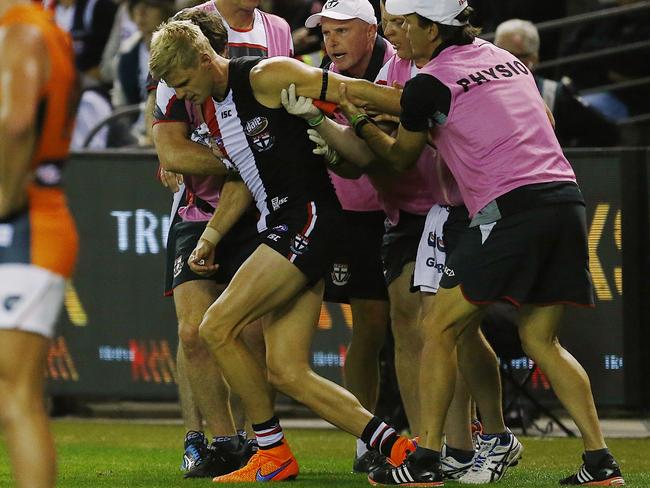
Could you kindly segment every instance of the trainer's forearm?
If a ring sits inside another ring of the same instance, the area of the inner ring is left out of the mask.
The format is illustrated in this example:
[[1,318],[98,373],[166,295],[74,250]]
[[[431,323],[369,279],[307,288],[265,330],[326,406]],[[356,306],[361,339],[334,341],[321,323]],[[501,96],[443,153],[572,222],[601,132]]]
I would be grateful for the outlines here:
[[213,215],[207,225],[216,230],[221,238],[231,229],[242,216],[250,206],[253,199],[251,194],[244,182],[239,179],[227,179],[222,188],[218,205]]
[[413,159],[399,150],[396,139],[382,131],[380,128],[373,124],[367,124],[360,129],[364,140],[376,157],[375,161],[386,169],[397,171],[399,172],[407,170],[415,164],[417,157]]
[[355,103],[355,101],[363,101],[366,107],[378,113],[384,113],[392,115],[400,115],[401,111],[400,100],[402,91],[398,89],[386,86],[374,84],[366,80],[349,78],[330,72],[327,93],[327,100],[338,104],[339,100],[339,84],[346,83],[348,97]]
[[351,163],[360,168],[366,168],[374,159],[374,155],[365,142],[354,134],[354,130],[350,127],[339,124],[333,120],[326,118],[321,125],[316,128],[319,133],[327,142],[329,146],[336,150],[342,159]]
[[181,174],[202,175],[224,175],[229,172],[220,159],[212,153],[211,149],[201,144],[193,142],[185,136],[180,136],[176,134],[169,134],[165,127],[166,123],[158,123],[153,128],[153,139],[161,166],[166,170]]

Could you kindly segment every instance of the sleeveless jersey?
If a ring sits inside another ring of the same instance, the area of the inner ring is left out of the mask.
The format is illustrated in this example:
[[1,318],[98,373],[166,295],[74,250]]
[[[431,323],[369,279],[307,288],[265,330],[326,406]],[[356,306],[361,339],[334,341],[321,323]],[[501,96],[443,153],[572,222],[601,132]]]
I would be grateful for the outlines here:
[[[357,179],[347,179],[339,176],[331,171],[330,175],[343,209],[351,211],[381,211],[383,208],[376,190],[367,175],[363,175]],[[369,81],[374,81],[381,68],[393,55],[395,51],[392,45],[380,36],[377,36],[370,64],[363,78]],[[335,116],[336,121],[343,125],[349,125],[347,119],[341,114],[337,113]],[[336,65],[333,61],[328,68],[331,72],[340,73]]]
[[68,209],[65,196],[61,186],[62,180],[61,169],[68,156],[79,93],[79,88],[74,63],[74,56],[70,36],[56,26],[51,13],[36,4],[21,4],[10,8],[0,19],[0,28],[15,24],[28,24],[38,28],[45,42],[50,66],[50,75],[40,92],[37,113],[37,140],[31,165],[35,176],[28,188],[28,212],[24,219],[24,232],[20,232],[17,226],[15,240],[25,240],[13,244],[20,253],[11,262],[22,262],[41,267],[66,277],[71,276],[76,258],[77,242],[76,228]]
[[[398,225],[400,209],[412,214],[426,216],[434,204],[455,206],[463,204],[458,187],[449,170],[437,151],[430,146],[426,145],[415,166],[397,177],[391,177],[388,185],[382,186],[379,190],[379,197],[388,218],[393,225]],[[375,82],[378,84],[392,86],[395,81],[403,86],[413,77],[417,75],[419,70],[411,60],[402,59],[395,53],[381,70]]]
[[[232,29],[218,11],[213,0],[210,0],[194,8],[218,14],[228,31],[228,54],[231,59],[243,56],[263,56],[268,57],[293,55],[293,47],[290,28],[286,21],[274,15],[256,9],[252,28],[248,30]],[[179,214],[185,221],[208,221],[214,210],[196,205],[196,196],[213,208],[218,204],[223,178],[210,176],[184,175],[185,184],[190,196],[186,205],[179,209]],[[175,91],[160,81],[156,92],[155,122],[186,122],[194,131],[200,127],[201,122],[195,107],[191,103],[177,99]]]
[[[451,46],[444,49],[425,66],[414,80],[422,76],[432,76],[447,87],[452,93],[449,114],[430,118],[430,125],[440,124],[430,130],[434,142],[455,177],[471,217],[497,197],[519,187],[531,184],[560,181],[575,181],[574,172],[564,156],[545,111],[545,108],[531,73],[519,60],[509,53],[482,39],[475,39],[472,44]],[[404,105],[418,104],[420,100],[404,100],[409,94],[406,88],[403,98]]]
[[237,171],[251,192],[261,216],[258,226],[259,231],[266,229],[266,216],[298,206],[301,210],[306,202],[312,201],[339,206],[322,157],[312,154],[313,144],[307,136],[307,123],[302,119],[288,114],[283,108],[271,109],[260,104],[254,97],[249,78],[250,72],[263,58],[255,57],[244,57],[230,60],[227,93],[223,101],[208,99],[203,106],[203,114],[211,135],[228,159],[227,164],[232,170]]

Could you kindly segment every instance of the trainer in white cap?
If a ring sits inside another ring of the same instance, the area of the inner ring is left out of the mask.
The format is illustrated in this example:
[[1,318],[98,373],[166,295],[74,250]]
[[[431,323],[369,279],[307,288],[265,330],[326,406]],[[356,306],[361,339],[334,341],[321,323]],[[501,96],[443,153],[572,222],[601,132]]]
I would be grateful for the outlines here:
[[321,18],[324,17],[336,20],[344,20],[359,19],[369,24],[374,25],[378,23],[372,6],[368,0],[327,0],[320,13],[312,15],[306,20],[305,25],[308,28],[313,28],[317,26],[321,23]]
[[440,24],[454,26],[463,26],[464,24],[456,19],[459,14],[469,6],[467,0],[386,0],[385,8],[388,13],[392,15],[406,15],[415,13]]

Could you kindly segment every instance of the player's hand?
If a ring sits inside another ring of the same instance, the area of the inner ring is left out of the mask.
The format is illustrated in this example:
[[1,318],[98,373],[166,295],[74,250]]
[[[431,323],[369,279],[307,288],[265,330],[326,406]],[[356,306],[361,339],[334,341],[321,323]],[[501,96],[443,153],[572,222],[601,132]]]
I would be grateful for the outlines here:
[[317,118],[322,112],[312,104],[313,100],[310,98],[301,96],[297,98],[295,84],[291,84],[287,89],[282,89],[281,94],[281,102],[283,106],[288,113],[302,118],[306,120]]
[[364,110],[357,106],[350,100],[348,96],[347,87],[344,82],[339,85],[339,106],[342,111],[348,120],[351,120],[352,117],[357,114],[365,113]]
[[375,114],[377,115],[372,115],[372,119],[377,123],[388,123],[395,124],[399,125],[401,119],[397,116],[392,115],[388,114]]
[[191,270],[197,274],[203,276],[211,276],[218,270],[219,265],[214,263],[215,253],[215,246],[211,243],[204,239],[199,239],[199,240],[195,248],[190,255],[188,262]]
[[325,158],[328,165],[336,165],[340,161],[340,157],[336,150],[330,147],[326,140],[314,129],[308,129],[307,134],[308,132],[309,139],[316,144],[316,147],[311,151],[315,154],[323,156]]
[[179,192],[180,187],[183,183],[183,178],[182,174],[178,174],[170,171],[168,171],[161,167],[159,176],[162,185],[167,188],[174,193]]

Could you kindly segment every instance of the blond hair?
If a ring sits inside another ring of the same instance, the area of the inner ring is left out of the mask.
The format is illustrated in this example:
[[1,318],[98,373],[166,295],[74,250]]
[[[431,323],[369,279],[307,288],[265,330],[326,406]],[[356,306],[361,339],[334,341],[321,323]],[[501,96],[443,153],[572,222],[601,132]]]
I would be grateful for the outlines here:
[[179,69],[187,69],[197,67],[200,54],[213,52],[208,40],[198,27],[190,21],[183,20],[181,21],[172,21],[161,24],[157,31],[153,34],[150,51],[149,69],[153,77],[158,80],[163,80],[172,72]]

